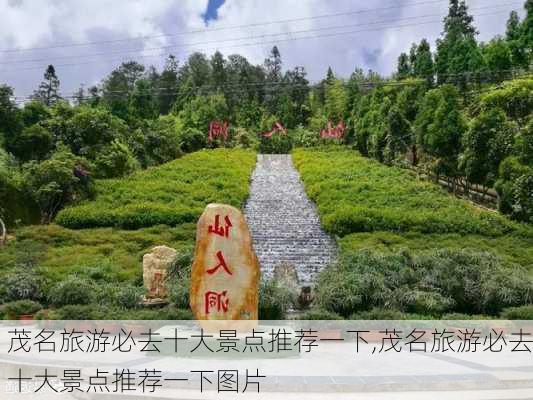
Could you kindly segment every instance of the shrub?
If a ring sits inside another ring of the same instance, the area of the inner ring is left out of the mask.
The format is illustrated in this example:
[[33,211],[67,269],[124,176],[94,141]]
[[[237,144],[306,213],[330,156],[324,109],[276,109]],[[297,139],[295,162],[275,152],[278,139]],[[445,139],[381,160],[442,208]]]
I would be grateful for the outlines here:
[[169,297],[172,304],[179,308],[185,309],[189,309],[189,299],[190,281],[193,256],[192,249],[186,249],[179,253],[169,271],[169,278],[167,282],[169,293]]
[[74,276],[71,276],[53,286],[50,291],[48,298],[50,304],[55,306],[78,305],[86,305],[91,303],[94,295],[94,284]]
[[417,318],[409,314],[404,313],[400,311],[391,309],[373,308],[372,310],[366,311],[362,311],[351,315],[349,319],[352,320],[399,320],[420,319],[419,317]]
[[[374,232],[378,231],[434,233],[441,234],[449,233],[474,234],[489,237],[499,237],[509,234],[526,235],[533,238],[533,231],[511,221],[505,217],[475,207],[462,200],[453,197],[433,183],[420,181],[408,171],[395,167],[389,167],[362,157],[353,151],[332,146],[319,149],[296,149],[293,153],[295,164],[300,173],[309,197],[316,203],[325,230],[335,235],[342,236],[357,232]],[[527,191],[523,191],[525,200]]]
[[102,227],[121,227],[127,229],[135,229],[157,225],[175,226],[197,220],[206,204],[216,202],[241,207],[248,195],[249,189],[249,181],[256,159],[251,151],[241,150],[216,149],[197,152],[160,166],[137,172],[123,179],[114,179],[97,182],[96,187],[97,196],[95,201],[62,210],[56,219],[57,223],[66,227],[76,229]]
[[286,312],[291,305],[294,304],[295,299],[291,291],[280,285],[276,280],[270,279],[272,280],[265,280],[260,283],[259,296],[259,319],[264,320],[280,320],[285,318]]
[[533,298],[533,282],[526,270],[518,266],[504,267],[498,258],[488,253],[443,250],[426,252],[413,256],[406,252],[386,255],[367,251],[355,253],[346,253],[337,264],[322,272],[318,280],[316,301],[318,305],[328,311],[335,312],[345,317],[353,314],[378,308],[392,309],[402,312],[436,316],[451,312],[497,315],[504,307],[524,305],[530,303]]
[[144,288],[140,287],[130,286],[122,286],[118,291],[117,295],[116,295],[114,304],[120,307],[126,308],[128,309],[137,308],[144,292]]
[[287,154],[291,152],[293,146],[291,134],[287,134],[275,133],[270,137],[261,136],[258,151],[263,154]]
[[84,305],[78,304],[80,305],[66,305],[60,308],[53,311],[49,316],[50,319],[61,320],[98,320],[103,319],[104,313],[98,310],[99,306],[95,304]]
[[36,313],[43,308],[39,303],[29,300],[19,300],[12,302],[6,303],[3,307],[6,314],[11,318],[15,319],[22,315],[32,315]]
[[524,306],[507,308],[502,311],[500,315],[502,318],[510,320],[533,320],[533,305],[526,305]]
[[5,301],[28,300],[40,300],[42,296],[43,281],[37,274],[29,272],[17,271],[6,277],[2,285],[5,291],[4,294]]
[[101,152],[96,157],[94,164],[94,176],[97,178],[105,178],[122,177],[127,175],[139,168],[138,162],[127,145],[115,139],[111,144],[103,148]]

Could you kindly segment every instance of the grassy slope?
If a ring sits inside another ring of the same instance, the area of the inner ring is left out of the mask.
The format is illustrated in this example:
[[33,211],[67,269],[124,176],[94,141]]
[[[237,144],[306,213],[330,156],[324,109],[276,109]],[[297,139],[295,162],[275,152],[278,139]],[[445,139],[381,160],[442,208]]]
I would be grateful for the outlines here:
[[[125,179],[97,182],[98,195],[95,201],[69,209],[68,213],[74,213],[82,221],[95,221],[93,216],[104,216],[114,212],[116,216],[135,201],[142,201],[144,205],[138,216],[130,214],[132,221],[152,222],[151,226],[130,230],[112,226],[86,229],[71,229],[54,224],[47,226],[30,226],[19,229],[16,233],[17,239],[0,252],[0,275],[7,273],[18,265],[29,264],[39,265],[39,270],[47,277],[60,280],[65,274],[76,273],[88,276],[98,270],[103,270],[116,281],[138,281],[142,278],[141,263],[142,255],[155,245],[167,245],[181,250],[194,244],[195,222],[177,223],[173,216],[188,213],[197,219],[206,204],[216,201],[241,206],[248,195],[249,179],[255,164],[255,154],[249,151],[221,149],[194,153],[164,165],[139,172]],[[171,226],[160,224],[158,218],[150,220],[141,214],[154,209],[170,212]]]
[[491,251],[501,256],[505,261],[518,263],[533,271],[533,228],[513,222],[496,213],[480,210],[467,202],[453,197],[432,183],[418,181],[410,172],[397,168],[387,167],[375,161],[362,157],[355,152],[345,148],[329,147],[320,149],[296,150],[293,156],[309,195],[316,202],[325,230],[339,237],[340,248],[346,251],[371,248],[387,251],[408,248],[415,250],[425,250],[435,248],[468,248],[484,251]]

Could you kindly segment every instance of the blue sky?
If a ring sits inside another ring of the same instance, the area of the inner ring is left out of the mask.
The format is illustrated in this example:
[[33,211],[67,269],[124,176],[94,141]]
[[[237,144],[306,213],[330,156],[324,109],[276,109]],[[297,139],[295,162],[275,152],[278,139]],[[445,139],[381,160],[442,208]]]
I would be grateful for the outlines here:
[[207,8],[204,14],[203,15],[204,20],[206,24],[211,20],[216,20],[218,16],[217,11],[223,4],[226,0],[208,0],[208,3]]
[[[338,77],[349,77],[355,68],[371,69],[387,76],[394,71],[400,52],[408,52],[412,43],[426,38],[435,50],[435,43],[442,31],[442,19],[447,12],[449,0],[149,0],[39,0],[41,6],[35,7],[36,0],[0,0],[0,82],[14,87],[17,96],[29,96],[38,85],[48,64],[54,64],[61,83],[62,94],[73,94],[81,85],[88,87],[97,84],[122,62],[133,60],[161,68],[168,54],[174,54],[182,66],[190,54],[198,50],[210,56],[219,49],[226,57],[237,52],[255,64],[262,64],[274,44],[279,48],[285,70],[304,65],[310,81],[318,81],[325,76],[329,65]],[[511,10],[519,10],[522,16],[524,0],[466,0],[480,34],[478,40],[485,41],[505,32],[505,25]],[[1,51],[15,49],[23,51]]]

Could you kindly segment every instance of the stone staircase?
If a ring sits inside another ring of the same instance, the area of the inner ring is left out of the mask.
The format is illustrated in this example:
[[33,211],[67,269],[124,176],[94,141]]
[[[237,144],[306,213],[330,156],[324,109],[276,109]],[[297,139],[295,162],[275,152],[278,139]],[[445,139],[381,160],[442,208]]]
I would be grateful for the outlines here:
[[259,259],[263,276],[271,277],[276,266],[284,263],[294,266],[298,274],[300,286],[312,286],[318,273],[333,262],[337,254],[336,243],[320,228],[320,222],[315,206],[308,198],[301,183],[299,174],[292,164],[292,159],[290,155],[258,155],[257,165],[252,177],[250,196],[245,207],[245,215],[253,237],[255,251]]

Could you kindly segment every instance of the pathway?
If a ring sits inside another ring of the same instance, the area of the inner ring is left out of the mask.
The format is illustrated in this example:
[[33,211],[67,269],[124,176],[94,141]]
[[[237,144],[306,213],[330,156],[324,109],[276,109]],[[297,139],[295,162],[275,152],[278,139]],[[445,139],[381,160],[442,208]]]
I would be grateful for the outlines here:
[[270,277],[275,267],[283,262],[293,265],[297,271],[301,286],[311,285],[319,272],[333,261],[336,255],[336,246],[334,242],[320,227],[320,221],[314,204],[309,199],[306,194],[298,172],[294,167],[290,155],[258,155],[257,165],[252,177],[250,196],[245,207],[245,214],[253,237],[254,247],[260,262],[263,275]]

